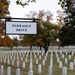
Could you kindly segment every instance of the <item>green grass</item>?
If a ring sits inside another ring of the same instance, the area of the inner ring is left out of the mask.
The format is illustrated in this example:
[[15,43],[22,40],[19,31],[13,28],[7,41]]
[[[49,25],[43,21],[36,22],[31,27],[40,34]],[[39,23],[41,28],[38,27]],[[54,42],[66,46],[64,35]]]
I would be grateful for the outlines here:
[[[2,61],[2,64],[0,61],[0,66],[3,65],[4,65],[4,75],[7,75],[6,70],[7,72],[7,67],[11,66],[9,67],[11,67],[11,75],[16,75],[16,69],[19,68],[20,68],[21,72],[21,75],[28,75],[29,68],[30,60],[30,54],[28,54],[28,56],[27,61],[25,65],[26,65],[26,67],[24,70],[22,67],[22,62],[24,61],[25,61],[25,60],[27,53],[26,53],[24,57],[23,56],[24,55],[22,55],[22,53],[20,58],[20,54],[18,54],[20,62],[20,66],[18,67],[16,66],[17,62],[16,64],[17,59],[17,55],[15,53],[15,58],[16,56],[15,60],[15,64],[13,67],[11,64],[12,60],[10,59],[10,63],[8,66],[7,62],[5,65]],[[51,53],[48,53],[47,59],[45,63],[46,63],[45,66],[42,65],[42,73],[40,74],[38,72],[38,65],[36,65],[36,59],[34,58],[34,54],[32,54],[33,64],[33,71],[34,75],[44,75],[48,75],[48,70],[50,63],[50,57]],[[71,61],[72,63],[75,58],[75,56],[74,54],[70,60],[68,57],[68,55],[64,55],[66,56],[64,57],[68,59],[68,64],[65,64],[64,61],[66,59],[62,58],[62,57],[59,53],[58,55],[60,59],[63,63],[63,67],[67,67],[68,73],[68,75],[75,75],[75,65],[73,70],[70,70],[69,65]],[[53,75],[62,75],[62,69],[60,69],[58,63],[57,64],[57,59],[55,53],[53,53]],[[36,58],[39,59],[39,64],[43,64],[42,63],[42,61],[44,58],[46,54],[45,54],[42,56],[40,57],[42,58],[40,61],[39,56],[40,55],[42,54],[37,55],[39,54],[36,53]],[[9,53],[7,54],[3,54],[6,55],[6,59],[9,59],[7,58],[9,54],[9,57],[11,56],[11,53]],[[3,59],[1,54],[0,57],[0,59],[1,57],[3,62],[4,59],[4,57]],[[23,61],[22,60],[21,62],[21,57],[22,57],[23,57],[23,60]],[[11,58],[14,59],[14,57]]]

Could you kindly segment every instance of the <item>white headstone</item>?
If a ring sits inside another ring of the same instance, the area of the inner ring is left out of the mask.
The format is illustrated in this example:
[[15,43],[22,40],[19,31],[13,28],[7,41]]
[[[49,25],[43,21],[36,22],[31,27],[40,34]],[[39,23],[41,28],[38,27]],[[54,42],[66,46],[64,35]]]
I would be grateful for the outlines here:
[[39,52],[37,52],[37,53],[39,57]]
[[38,59],[36,59],[36,64],[38,64]]
[[13,60],[15,60],[15,56],[13,56]]
[[45,66],[45,60],[43,58],[42,63],[42,65]]
[[13,56],[13,52],[11,55]]
[[52,66],[49,66],[49,75],[52,75]]
[[38,73],[40,74],[42,72],[42,68],[40,63],[38,66]]
[[28,75],[33,75],[33,70],[29,70],[28,73]]
[[32,58],[32,52],[30,52],[30,58]]
[[43,51],[41,55],[43,56],[44,52]]
[[33,64],[31,62],[30,64],[30,70],[34,69],[33,68]]
[[68,68],[64,67],[62,69],[62,75],[67,75],[67,69]]
[[21,61],[23,61],[23,57],[21,57]]
[[71,59],[71,55],[69,55],[69,59]]
[[28,58],[28,52],[26,55],[26,58]]
[[6,63],[6,58],[4,58],[4,63]]
[[17,67],[19,67],[19,61],[17,61]]
[[60,50],[60,54],[62,55],[62,50]]
[[10,57],[11,61],[12,59],[12,54]]
[[75,65],[75,58],[74,60],[74,67]]
[[11,75],[11,68],[9,67],[7,67],[7,75]]
[[58,64],[60,60],[58,56],[57,60]]
[[64,58],[64,54],[62,54],[62,58]]
[[14,60],[12,60],[12,65],[14,65]]
[[20,52],[20,56],[21,58],[21,54]]
[[8,58],[9,60],[9,56],[8,54]]
[[39,55],[39,59],[41,60],[41,55]]
[[72,55],[73,57],[74,53],[72,50]]
[[1,65],[1,75],[4,75],[4,67],[5,66]]
[[34,56],[36,60],[36,55],[34,55]]
[[18,69],[20,68],[16,69],[16,75],[20,75],[20,69]]
[[70,70],[73,70],[73,62],[70,62]]
[[27,56],[25,59],[25,62],[27,62]]
[[19,60],[19,57],[17,55],[17,60]]
[[24,70],[25,66],[25,62],[22,63],[22,67]]
[[65,58],[65,64],[69,63],[68,62],[67,58]]
[[56,52],[56,58],[58,58],[58,54]]
[[50,62],[50,66],[54,67],[53,66],[53,60],[51,58]]
[[62,68],[62,61],[60,61],[59,64],[59,68]]
[[44,59],[47,60],[47,56],[45,56]]
[[48,56],[48,52],[47,51],[46,56]]

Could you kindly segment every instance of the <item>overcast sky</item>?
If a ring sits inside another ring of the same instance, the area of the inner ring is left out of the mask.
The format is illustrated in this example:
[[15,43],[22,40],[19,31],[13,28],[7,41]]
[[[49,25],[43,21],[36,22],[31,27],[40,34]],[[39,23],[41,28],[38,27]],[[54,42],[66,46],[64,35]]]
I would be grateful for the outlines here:
[[47,10],[51,11],[54,16],[54,20],[53,21],[55,24],[56,20],[55,21],[56,17],[57,13],[56,14],[57,10],[61,10],[62,11],[61,7],[60,6],[59,4],[58,6],[58,1],[60,0],[36,0],[36,3],[31,3],[23,8],[22,6],[18,5],[16,5],[15,1],[17,0],[10,0],[11,2],[9,7],[10,15],[11,17],[16,18],[25,18],[23,17],[27,18],[24,16],[30,12],[30,11],[34,11],[39,12],[39,10],[42,10],[47,11]]
[[11,2],[10,6],[9,7],[10,15],[11,17],[15,17],[18,18],[16,17],[21,18],[27,17],[24,15],[27,14],[31,11],[34,11],[39,12],[39,10],[42,10],[47,11],[47,10],[51,11],[54,16],[54,20],[55,18],[57,14],[57,12],[56,14],[57,10],[61,10],[62,11],[61,7],[60,6],[59,4],[58,6],[58,1],[60,0],[36,0],[36,3],[31,3],[23,8],[22,6],[18,5],[16,5],[15,1],[17,0],[10,0]]

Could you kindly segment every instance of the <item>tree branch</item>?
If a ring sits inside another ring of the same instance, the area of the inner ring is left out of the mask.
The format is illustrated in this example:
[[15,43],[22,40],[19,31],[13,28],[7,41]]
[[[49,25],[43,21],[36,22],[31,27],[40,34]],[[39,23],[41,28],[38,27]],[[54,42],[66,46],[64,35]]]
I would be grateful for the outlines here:
[[35,40],[33,41],[35,42],[42,47],[43,47],[40,43]]

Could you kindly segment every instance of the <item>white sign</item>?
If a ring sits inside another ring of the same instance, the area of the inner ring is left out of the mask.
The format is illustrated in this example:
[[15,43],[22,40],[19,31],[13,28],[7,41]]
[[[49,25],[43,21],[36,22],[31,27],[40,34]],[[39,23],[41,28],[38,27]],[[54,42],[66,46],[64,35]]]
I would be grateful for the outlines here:
[[30,22],[18,21],[6,21],[6,34],[11,34],[9,35],[16,34],[37,34],[37,23],[35,22]]

